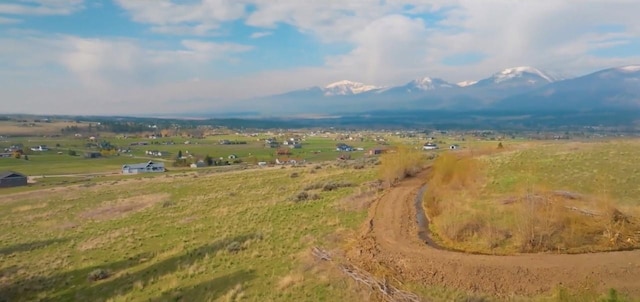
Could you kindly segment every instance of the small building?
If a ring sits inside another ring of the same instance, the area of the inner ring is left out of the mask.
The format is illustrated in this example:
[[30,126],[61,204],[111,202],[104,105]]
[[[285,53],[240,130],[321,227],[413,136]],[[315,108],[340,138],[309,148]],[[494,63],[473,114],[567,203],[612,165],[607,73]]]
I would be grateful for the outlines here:
[[165,172],[164,162],[157,162],[150,161],[146,163],[122,165],[122,173],[125,174],[152,173],[156,173]]
[[28,182],[27,176],[17,172],[9,171],[2,171],[4,172],[0,172],[0,188],[5,188],[22,186],[26,186]]
[[102,156],[101,152],[93,151],[88,151],[90,152],[85,152],[84,155],[85,158],[98,158],[102,157]]
[[45,145],[40,145],[38,146],[29,148],[32,150],[30,151],[41,152],[47,151],[49,150],[47,146]]
[[438,146],[436,144],[432,143],[429,142],[429,143],[424,144],[423,146],[423,150],[433,150],[438,149]]

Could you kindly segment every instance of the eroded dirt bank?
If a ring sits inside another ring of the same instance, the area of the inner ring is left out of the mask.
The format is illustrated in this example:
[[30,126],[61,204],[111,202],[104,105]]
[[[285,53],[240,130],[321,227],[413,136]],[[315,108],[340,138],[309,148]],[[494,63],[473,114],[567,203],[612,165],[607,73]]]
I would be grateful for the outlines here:
[[532,295],[545,293],[560,285],[577,290],[595,290],[604,292],[611,287],[632,297],[640,297],[640,251],[631,251],[572,255],[546,254],[530,254],[507,256],[475,255],[437,249],[426,244],[419,238],[414,201],[426,178],[426,172],[418,176],[404,181],[386,192],[382,197],[372,204],[367,222],[363,225],[357,245],[346,253],[350,261],[370,271],[380,271],[380,266],[388,270],[399,280],[415,282],[499,296],[524,295]]

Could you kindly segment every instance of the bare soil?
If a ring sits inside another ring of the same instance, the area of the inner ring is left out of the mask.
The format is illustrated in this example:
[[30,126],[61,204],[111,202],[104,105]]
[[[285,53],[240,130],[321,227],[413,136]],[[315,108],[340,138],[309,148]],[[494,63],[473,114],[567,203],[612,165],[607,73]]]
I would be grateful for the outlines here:
[[393,187],[371,205],[368,218],[361,231],[356,245],[347,252],[347,258],[352,262],[372,272],[384,272],[393,276],[387,276],[400,281],[450,288],[500,297],[517,295],[532,296],[547,293],[559,286],[578,291],[593,291],[604,292],[612,288],[632,297],[640,297],[640,251],[630,251],[584,254],[571,255],[563,254],[524,254],[508,256],[477,255],[439,249],[428,245],[418,237],[414,199],[420,188],[425,184],[426,172],[412,178],[408,179]]

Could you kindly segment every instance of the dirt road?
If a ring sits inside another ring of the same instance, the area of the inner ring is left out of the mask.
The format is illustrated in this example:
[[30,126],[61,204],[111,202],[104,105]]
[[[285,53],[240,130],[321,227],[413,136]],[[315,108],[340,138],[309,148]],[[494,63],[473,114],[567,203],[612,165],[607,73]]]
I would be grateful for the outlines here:
[[528,254],[508,256],[475,255],[437,249],[429,246],[419,239],[414,199],[420,188],[424,185],[425,173],[416,177],[406,180],[387,192],[370,207],[368,219],[361,232],[358,245],[346,253],[349,260],[371,271],[379,271],[381,265],[390,271],[399,280],[409,281],[504,297],[515,295],[533,295],[545,293],[560,285],[577,290],[593,290],[604,293],[611,287],[632,297],[640,297],[640,251],[632,251],[571,255],[549,254]]

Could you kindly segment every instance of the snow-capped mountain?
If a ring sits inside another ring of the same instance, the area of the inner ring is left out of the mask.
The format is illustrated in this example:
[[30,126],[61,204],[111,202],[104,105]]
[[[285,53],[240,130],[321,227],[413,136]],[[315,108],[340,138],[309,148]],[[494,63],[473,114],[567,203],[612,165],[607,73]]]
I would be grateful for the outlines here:
[[508,68],[478,81],[466,81],[455,84],[433,77],[421,77],[398,86],[382,87],[344,80],[321,87],[313,87],[294,91],[278,95],[255,99],[255,110],[270,110],[275,113],[332,113],[359,112],[371,110],[437,110],[441,109],[454,110],[541,110],[557,108],[566,109],[621,108],[640,108],[640,65],[630,65],[602,70],[585,76],[564,80],[559,80],[547,72],[528,66]]
[[494,105],[514,110],[532,110],[543,108],[550,110],[579,110],[619,108],[640,109],[640,65],[631,65],[607,69],[576,78],[555,82],[530,92],[505,98]]
[[505,87],[524,86],[541,86],[557,81],[547,73],[533,67],[527,66],[521,66],[519,67],[508,68],[494,74],[490,77],[479,81],[471,86],[501,86]]
[[373,85],[369,85],[358,82],[354,82],[346,80],[343,80],[338,82],[332,83],[326,86],[323,90],[325,96],[350,95],[354,95],[373,90],[379,89],[380,88]]
[[467,81],[458,82],[456,85],[460,87],[465,87],[473,85],[477,83],[479,81],[471,81],[467,80]]

